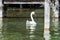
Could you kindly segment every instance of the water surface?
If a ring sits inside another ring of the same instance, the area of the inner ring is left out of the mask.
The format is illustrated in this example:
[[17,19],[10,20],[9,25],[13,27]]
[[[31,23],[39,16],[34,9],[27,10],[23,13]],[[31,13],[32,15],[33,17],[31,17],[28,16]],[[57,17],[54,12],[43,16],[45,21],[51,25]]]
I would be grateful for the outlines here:
[[[45,18],[34,18],[37,24],[35,27],[35,31],[34,29],[33,34],[30,34],[31,30],[30,32],[31,29],[26,29],[26,20],[28,20],[26,19],[31,20],[30,18],[4,18],[3,22],[4,21],[3,25],[4,23],[3,28],[3,30],[4,40],[44,40],[43,35],[43,30],[44,24],[44,20],[43,19]],[[29,37],[32,36],[32,38]],[[33,36],[34,36],[34,37],[33,38]]]
[[[44,30],[44,18],[34,18],[37,24],[35,27],[35,28],[32,34],[30,34],[30,33],[32,29],[26,29],[26,20],[28,20],[26,19],[31,20],[30,18],[4,18],[3,23],[4,21],[3,26],[3,33],[2,31],[4,38],[3,36],[4,40],[58,40],[56,39],[60,40],[60,30],[59,32],[60,28],[59,29],[60,25],[58,24],[60,24],[60,20],[56,19],[53,18],[51,21],[50,30]],[[45,33],[45,34],[44,35],[44,33]],[[45,38],[44,39],[44,37],[45,37]]]

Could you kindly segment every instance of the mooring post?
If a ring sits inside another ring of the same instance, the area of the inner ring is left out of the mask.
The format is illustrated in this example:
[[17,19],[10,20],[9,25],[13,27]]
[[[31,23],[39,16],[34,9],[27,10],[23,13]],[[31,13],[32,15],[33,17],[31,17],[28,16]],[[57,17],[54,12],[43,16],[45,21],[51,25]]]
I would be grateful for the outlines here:
[[44,15],[44,39],[46,40],[50,40],[50,30],[49,32],[50,24],[50,0],[45,0],[45,2],[44,6],[45,4],[44,9],[45,9],[44,12],[45,10]]
[[2,0],[0,0],[0,17],[2,17]]
[[2,27],[2,0],[0,0],[0,30]]
[[49,4],[50,0],[45,0],[45,3],[44,10],[45,8],[44,12],[45,10],[44,15],[44,29],[49,29],[50,27],[50,2]]
[[0,40],[3,40],[2,36],[3,38],[2,33],[2,0],[0,0]]
[[55,16],[56,17],[58,18],[59,16],[59,2],[60,1],[56,0],[55,5],[55,14],[54,12]]
[[58,18],[59,16],[59,1],[57,0],[51,0],[55,2],[52,2],[52,4],[53,16],[54,18]]
[[[52,0],[56,2],[52,4],[53,5],[52,8],[54,13],[53,13],[54,16],[53,19],[52,19],[53,21],[52,21],[54,23],[54,27],[56,31],[58,30],[58,26],[59,26],[59,0]],[[55,5],[53,5],[53,4],[55,4]],[[54,6],[54,7],[53,7]]]

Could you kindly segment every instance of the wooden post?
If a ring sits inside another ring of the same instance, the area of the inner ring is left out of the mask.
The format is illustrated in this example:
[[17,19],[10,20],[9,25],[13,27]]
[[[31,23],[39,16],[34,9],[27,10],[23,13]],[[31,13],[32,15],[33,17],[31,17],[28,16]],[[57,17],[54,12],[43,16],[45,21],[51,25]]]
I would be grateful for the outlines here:
[[45,4],[44,9],[45,7],[44,18],[44,31],[46,28],[46,30],[50,28],[50,7],[49,0],[45,0]]
[[0,17],[2,17],[2,0],[0,0]]
[[49,5],[50,0],[45,0],[45,4],[44,9],[45,7],[44,18],[44,36],[45,40],[50,40],[50,33],[49,29],[50,27],[50,3]]
[[0,0],[0,30],[2,27],[2,0]]
[[2,0],[0,0],[0,40],[3,40],[2,31]]
[[55,14],[54,12],[55,16],[56,17],[58,18],[59,16],[59,2],[60,1],[56,0],[55,5]]
[[55,2],[53,3],[52,4],[52,9],[54,13],[53,12],[53,17],[56,18],[60,17],[59,16],[59,1],[57,0],[52,0]]

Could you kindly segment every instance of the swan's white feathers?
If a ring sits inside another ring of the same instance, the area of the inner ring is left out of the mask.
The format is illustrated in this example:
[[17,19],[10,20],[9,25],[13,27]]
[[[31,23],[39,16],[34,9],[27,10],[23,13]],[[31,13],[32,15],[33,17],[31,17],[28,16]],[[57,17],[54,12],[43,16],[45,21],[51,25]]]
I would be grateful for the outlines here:
[[33,26],[37,24],[34,20],[32,16],[33,15],[35,14],[34,10],[33,13],[32,11],[30,17],[31,15],[31,19],[32,21],[27,20],[26,23],[27,26],[32,25],[33,25]]
[[36,24],[36,22],[34,21],[28,21],[27,19],[26,24],[30,25],[29,24],[30,24],[33,25],[31,24]]

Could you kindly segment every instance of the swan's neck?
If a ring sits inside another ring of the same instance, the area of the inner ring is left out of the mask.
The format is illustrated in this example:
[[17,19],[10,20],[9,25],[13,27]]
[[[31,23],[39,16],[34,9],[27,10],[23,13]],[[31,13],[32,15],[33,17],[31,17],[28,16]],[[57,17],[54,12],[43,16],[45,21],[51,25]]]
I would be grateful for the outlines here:
[[33,16],[31,13],[30,17],[31,15],[31,20],[34,21]]

